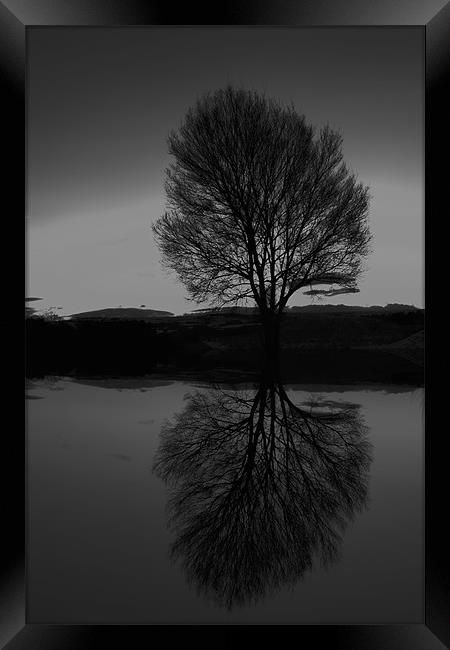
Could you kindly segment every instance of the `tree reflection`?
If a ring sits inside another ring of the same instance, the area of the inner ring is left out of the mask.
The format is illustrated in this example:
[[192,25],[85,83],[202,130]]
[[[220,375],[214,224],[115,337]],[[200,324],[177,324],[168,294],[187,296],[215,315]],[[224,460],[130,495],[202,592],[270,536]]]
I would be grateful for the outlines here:
[[356,405],[313,401],[299,405],[293,402],[281,384],[275,381],[263,380],[256,390],[246,392],[217,389],[190,395],[184,410],[163,428],[161,442],[155,461],[155,472],[169,484],[169,524],[175,534],[171,552],[174,559],[180,561],[190,580],[199,590],[227,608],[252,603],[286,584],[294,585],[313,565],[314,557],[325,565],[335,560],[346,524],[366,505],[369,467],[371,458],[365,427]]

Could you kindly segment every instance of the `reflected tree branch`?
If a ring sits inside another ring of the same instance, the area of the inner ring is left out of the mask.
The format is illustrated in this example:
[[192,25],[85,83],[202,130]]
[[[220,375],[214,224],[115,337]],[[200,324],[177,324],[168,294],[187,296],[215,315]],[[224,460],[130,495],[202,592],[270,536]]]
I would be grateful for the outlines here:
[[190,395],[184,410],[163,428],[154,469],[169,487],[169,525],[175,537],[171,550],[172,559],[181,563],[191,583],[201,592],[227,608],[253,603],[286,585],[295,585],[316,562],[327,565],[336,560],[345,528],[354,515],[366,507],[371,456],[371,446],[367,438],[367,431],[357,407],[351,404],[332,404],[315,400],[301,404],[294,403],[280,382],[264,379],[256,389],[247,392],[215,389]]

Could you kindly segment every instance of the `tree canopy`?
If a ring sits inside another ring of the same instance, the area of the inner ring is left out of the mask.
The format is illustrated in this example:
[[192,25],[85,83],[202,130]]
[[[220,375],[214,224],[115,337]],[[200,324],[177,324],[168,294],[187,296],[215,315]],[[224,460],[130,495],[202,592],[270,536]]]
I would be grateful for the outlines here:
[[[370,234],[367,221],[369,204],[369,191],[347,167],[343,160],[341,135],[327,126],[317,130],[291,106],[286,107],[255,92],[228,87],[202,97],[188,111],[179,129],[171,132],[168,139],[169,151],[175,159],[166,171],[167,211],[153,226],[165,266],[174,270],[193,301],[220,304],[254,301],[263,313],[280,314],[291,296],[301,288],[310,294],[329,295],[357,291],[357,281],[363,269],[363,261],[369,250]],[[329,285],[329,289],[312,288],[320,285]]]

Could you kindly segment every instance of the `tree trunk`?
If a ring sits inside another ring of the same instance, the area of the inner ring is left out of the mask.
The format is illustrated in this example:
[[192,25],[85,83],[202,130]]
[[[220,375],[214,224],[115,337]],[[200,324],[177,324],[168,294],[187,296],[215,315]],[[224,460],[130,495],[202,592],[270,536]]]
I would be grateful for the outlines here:
[[269,313],[264,315],[262,321],[264,336],[264,372],[273,376],[277,376],[279,371],[280,343],[280,314]]

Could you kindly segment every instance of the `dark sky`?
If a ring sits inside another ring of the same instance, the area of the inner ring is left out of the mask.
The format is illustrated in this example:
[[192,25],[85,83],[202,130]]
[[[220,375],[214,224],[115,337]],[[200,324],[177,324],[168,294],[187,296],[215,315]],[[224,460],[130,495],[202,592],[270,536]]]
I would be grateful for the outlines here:
[[[186,111],[202,93],[231,84],[260,91],[285,103],[291,102],[313,125],[329,124],[343,133],[345,161],[372,190],[370,219],[374,249],[358,294],[325,300],[330,303],[379,304],[402,302],[423,306],[424,153],[423,148],[423,30],[419,28],[136,28],[30,28],[28,38],[28,295],[43,296],[42,306],[61,306],[63,313],[113,306],[145,306],[181,313],[197,306],[184,300],[185,289],[161,269],[150,225],[165,210],[164,171],[169,161],[166,142],[168,132],[179,125]],[[307,304],[309,299],[299,293],[290,304]]]

